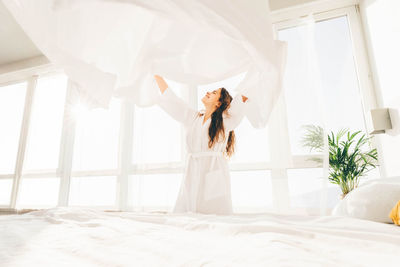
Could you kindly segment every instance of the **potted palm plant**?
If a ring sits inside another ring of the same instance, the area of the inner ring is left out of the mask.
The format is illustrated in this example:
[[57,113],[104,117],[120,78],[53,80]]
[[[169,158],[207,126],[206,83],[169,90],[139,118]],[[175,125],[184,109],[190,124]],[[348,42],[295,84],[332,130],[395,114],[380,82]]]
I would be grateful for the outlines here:
[[[378,166],[378,157],[376,148],[370,150],[370,140],[372,136],[368,137],[364,134],[361,135],[361,131],[351,132],[346,128],[338,131],[339,132],[335,135],[332,130],[328,136],[329,154],[329,181],[340,186],[342,193],[341,198],[343,199],[347,194],[358,186],[360,178],[368,172]],[[323,127],[312,125],[304,125],[306,132],[301,141],[304,147],[310,147],[310,151],[323,152]],[[320,163],[322,162],[321,158],[312,158],[310,159]]]

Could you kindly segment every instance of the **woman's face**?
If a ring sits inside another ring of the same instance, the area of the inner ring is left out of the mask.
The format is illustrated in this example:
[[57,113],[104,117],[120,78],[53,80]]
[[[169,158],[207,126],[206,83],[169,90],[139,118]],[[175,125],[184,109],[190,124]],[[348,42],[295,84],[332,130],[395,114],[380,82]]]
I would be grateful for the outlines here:
[[221,88],[218,88],[218,89],[211,91],[207,92],[205,96],[202,99],[203,104],[206,106],[218,106],[219,104],[219,100],[221,92]]

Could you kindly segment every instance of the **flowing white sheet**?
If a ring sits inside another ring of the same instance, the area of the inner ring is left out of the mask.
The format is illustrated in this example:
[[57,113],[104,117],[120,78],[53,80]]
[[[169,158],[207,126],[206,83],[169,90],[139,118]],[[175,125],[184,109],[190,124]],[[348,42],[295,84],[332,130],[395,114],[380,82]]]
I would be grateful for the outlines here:
[[0,216],[0,263],[1,267],[20,266],[189,266],[324,266],[399,266],[400,244],[400,227],[394,225],[350,218],[329,216],[305,216],[269,213],[220,216],[190,213],[186,214],[138,213],[104,212],[80,208],[58,208],[36,211],[21,215]]
[[112,96],[124,97],[141,106],[153,105],[156,100],[157,89],[152,75],[159,74],[168,79],[187,84],[196,85],[216,82],[247,71],[245,79],[236,89],[254,100],[252,106],[246,115],[255,128],[265,127],[274,104],[281,91],[281,83],[286,53],[286,43],[273,39],[272,25],[269,16],[269,8],[267,0],[137,0],[2,0],[20,25],[37,46],[52,62],[62,67],[70,78],[94,107],[107,107]]

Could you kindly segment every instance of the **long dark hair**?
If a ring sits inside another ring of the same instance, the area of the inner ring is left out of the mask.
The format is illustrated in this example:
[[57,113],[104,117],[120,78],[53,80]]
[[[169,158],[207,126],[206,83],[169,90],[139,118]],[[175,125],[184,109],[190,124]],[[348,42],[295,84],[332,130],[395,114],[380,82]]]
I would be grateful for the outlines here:
[[[222,104],[211,114],[211,122],[209,128],[209,140],[208,145],[210,149],[214,144],[214,143],[219,141],[222,134],[223,141],[225,141],[225,130],[223,124],[223,113],[228,109],[233,98],[225,88],[221,87],[219,102]],[[235,135],[234,131],[230,131],[226,147],[225,154],[229,157],[233,156],[234,151],[235,139]]]

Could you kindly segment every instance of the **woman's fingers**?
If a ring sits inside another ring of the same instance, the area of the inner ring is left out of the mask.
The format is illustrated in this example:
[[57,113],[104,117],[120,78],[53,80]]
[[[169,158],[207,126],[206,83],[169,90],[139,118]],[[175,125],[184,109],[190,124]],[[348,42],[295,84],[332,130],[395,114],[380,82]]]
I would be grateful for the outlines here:
[[154,77],[161,92],[163,93],[166,89],[168,86],[164,79],[160,76],[158,75],[154,75]]

